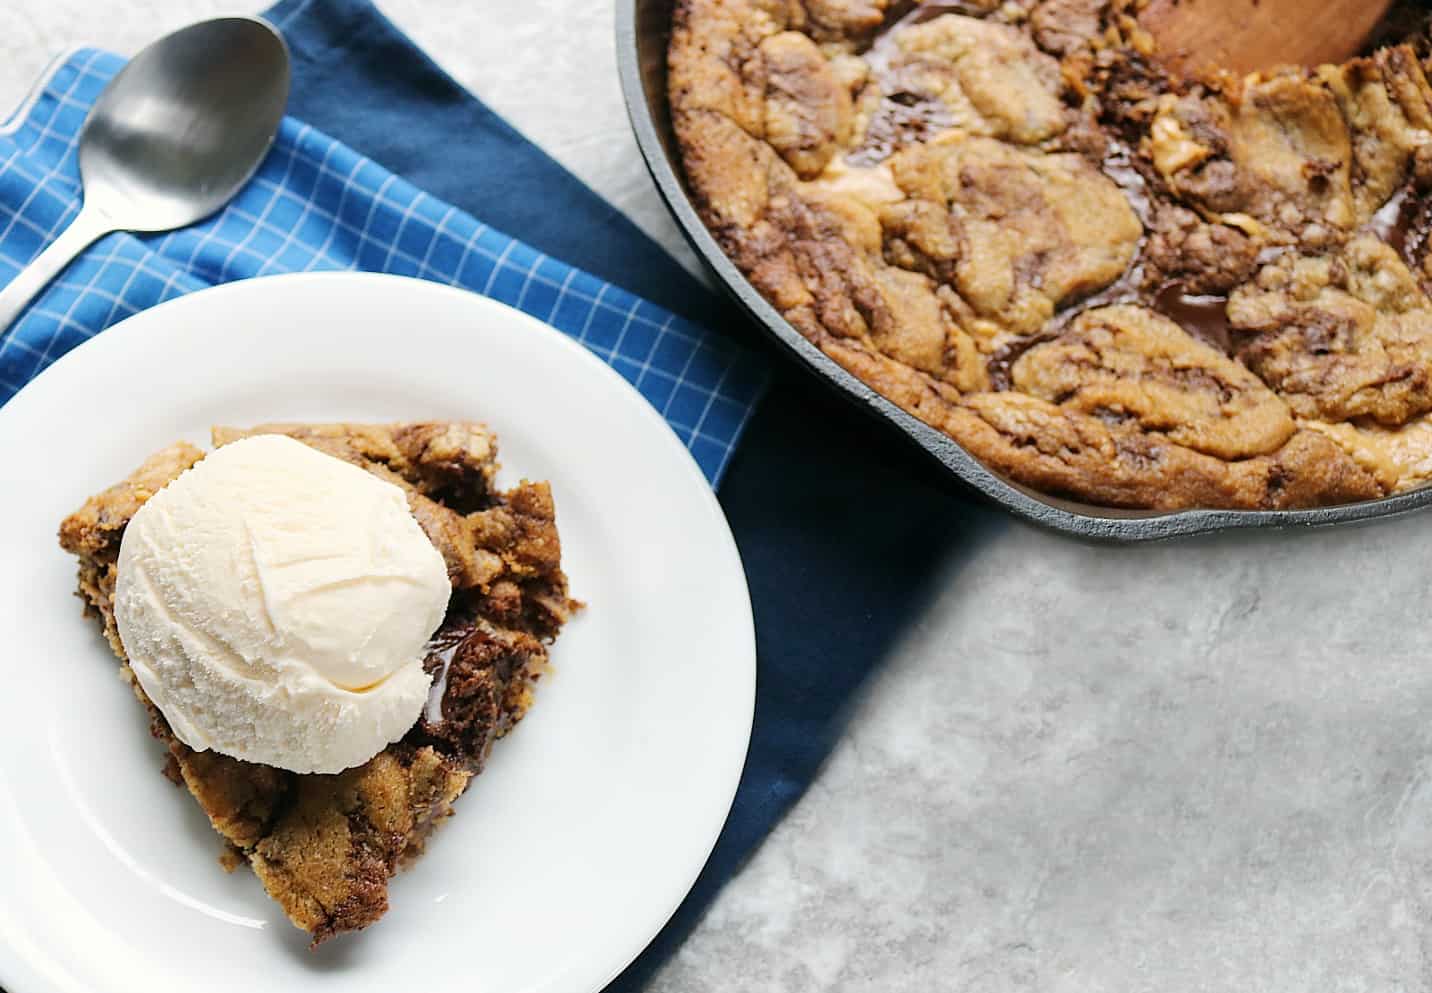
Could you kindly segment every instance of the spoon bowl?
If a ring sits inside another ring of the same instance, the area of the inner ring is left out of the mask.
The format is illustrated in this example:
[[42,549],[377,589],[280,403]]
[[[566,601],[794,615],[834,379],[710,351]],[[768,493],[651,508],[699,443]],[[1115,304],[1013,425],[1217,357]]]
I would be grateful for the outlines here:
[[1139,18],[1142,24],[1156,38],[1158,58],[1177,75],[1188,76],[1221,69],[1243,74],[1289,65],[1312,67],[1325,63],[1341,63],[1357,54],[1392,7],[1391,0],[1172,0],[1151,0]]
[[28,304],[74,257],[97,238],[112,231],[159,232],[193,224],[215,212],[236,195],[261,164],[280,127],[289,92],[290,66],[287,46],[275,28],[258,18],[226,17],[195,23],[161,39],[138,53],[110,83],[93,106],[81,131],[78,158],[85,203],[73,223],[0,293],[0,332],[9,327]]
[[290,82],[289,57],[280,34],[260,20],[235,17],[201,22],[182,29],[143,50],[115,78],[94,105],[81,132],[79,160],[87,206],[99,207],[121,228],[134,231],[160,231],[195,223],[222,207],[251,177],[274,140],[286,104]]

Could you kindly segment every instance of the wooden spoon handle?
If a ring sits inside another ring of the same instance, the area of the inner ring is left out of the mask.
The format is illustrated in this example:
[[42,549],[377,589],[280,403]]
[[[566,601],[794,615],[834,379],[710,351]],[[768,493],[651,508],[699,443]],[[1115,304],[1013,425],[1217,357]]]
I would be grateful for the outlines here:
[[1222,67],[1241,74],[1288,64],[1310,66],[1344,61],[1358,53],[1389,9],[1393,0],[1152,0],[1141,16],[1141,23],[1158,40],[1160,61],[1178,73],[1190,74]]

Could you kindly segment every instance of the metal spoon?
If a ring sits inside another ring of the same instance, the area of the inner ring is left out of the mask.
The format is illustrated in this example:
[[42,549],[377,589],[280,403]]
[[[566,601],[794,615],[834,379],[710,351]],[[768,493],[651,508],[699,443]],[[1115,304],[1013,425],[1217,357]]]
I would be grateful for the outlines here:
[[85,204],[70,226],[0,292],[0,334],[16,320],[26,305],[90,243],[113,231],[160,232],[192,224],[215,212],[236,194],[257,169],[276,136],[287,100],[290,81],[289,55],[282,37],[269,24],[254,18],[230,17],[199,22],[173,33],[146,47],[110,82],[89,113],[80,135],[79,162]]

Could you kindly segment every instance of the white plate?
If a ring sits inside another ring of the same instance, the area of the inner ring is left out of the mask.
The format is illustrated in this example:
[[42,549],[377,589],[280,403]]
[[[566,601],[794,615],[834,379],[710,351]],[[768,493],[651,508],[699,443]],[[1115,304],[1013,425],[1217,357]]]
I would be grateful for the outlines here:
[[[314,274],[243,281],[175,300],[124,322],[60,360],[0,410],[0,927],[0,986],[12,993],[152,993],[155,989],[214,993],[312,990],[588,993],[600,989],[652,939],[694,882],[724,822],[742,768],[752,719],[755,672],[753,627],[743,571],[724,516],[693,461],[660,417],[621,378],[580,346],[530,317],[484,298],[429,283],[367,274]],[[218,838],[189,796],[160,776],[161,755],[103,640],[73,597],[74,563],[54,543],[58,522],[88,495],[120,478],[152,451],[180,437],[205,443],[210,423],[250,424],[268,420],[392,420],[483,419],[499,433],[506,482],[525,477],[552,481],[573,594],[590,604],[560,637],[532,714],[503,742],[420,861],[393,881],[390,912],[377,925],[311,951],[249,872],[222,873]]]

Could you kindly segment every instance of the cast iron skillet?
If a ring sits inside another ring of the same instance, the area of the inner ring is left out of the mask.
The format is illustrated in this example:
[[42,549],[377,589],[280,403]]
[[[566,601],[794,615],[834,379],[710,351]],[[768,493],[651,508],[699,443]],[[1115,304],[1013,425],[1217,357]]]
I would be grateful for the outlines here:
[[1149,541],[1232,529],[1316,527],[1365,522],[1409,513],[1432,504],[1432,486],[1375,501],[1303,511],[1237,511],[1197,510],[1172,513],[1121,511],[1046,496],[993,473],[951,439],[903,411],[835,363],[801,335],[749,283],[711,236],[689,199],[667,106],[665,61],[674,0],[617,0],[617,57],[627,109],[644,158],[662,196],[693,248],[743,309],[781,345],[850,400],[899,429],[958,480],[1022,518],[1056,531],[1082,538],[1122,542]]

